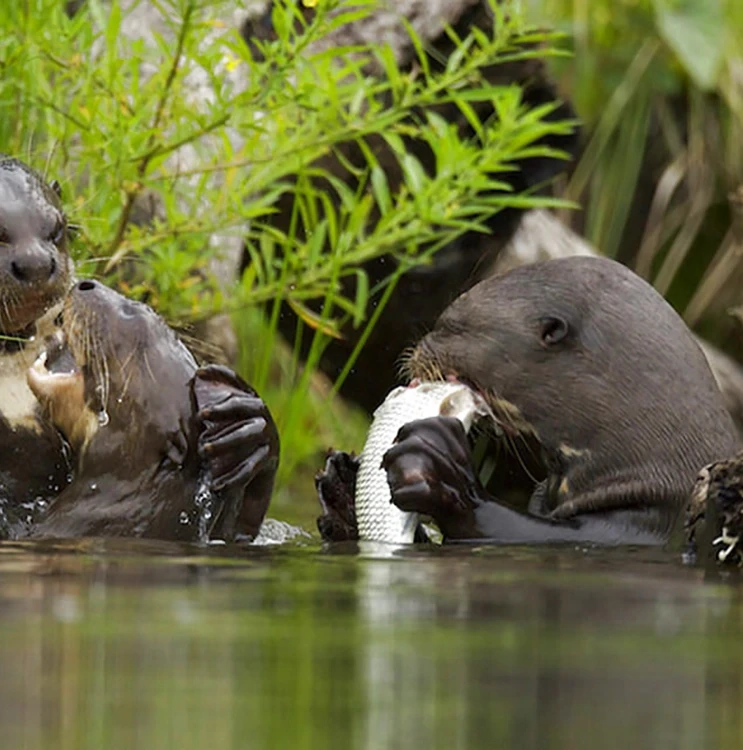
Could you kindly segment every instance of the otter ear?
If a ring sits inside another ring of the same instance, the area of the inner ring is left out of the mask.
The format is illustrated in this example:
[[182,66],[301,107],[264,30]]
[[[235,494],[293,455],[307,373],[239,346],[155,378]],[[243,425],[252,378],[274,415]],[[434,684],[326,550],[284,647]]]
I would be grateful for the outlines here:
[[566,320],[555,316],[545,316],[539,320],[540,332],[540,339],[542,344],[547,347],[555,345],[565,339],[569,332],[569,325]]

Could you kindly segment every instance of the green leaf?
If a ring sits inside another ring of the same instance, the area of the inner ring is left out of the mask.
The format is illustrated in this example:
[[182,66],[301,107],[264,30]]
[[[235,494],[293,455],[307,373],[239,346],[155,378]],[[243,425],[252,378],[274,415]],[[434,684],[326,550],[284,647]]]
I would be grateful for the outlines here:
[[372,191],[378,207],[383,217],[392,209],[392,204],[387,177],[383,169],[376,164],[371,171],[371,178]]
[[356,269],[356,276],[357,281],[356,288],[356,309],[354,313],[353,323],[356,328],[363,322],[369,296],[369,283],[367,273],[362,269]]
[[654,0],[654,5],[657,16],[657,24],[660,35],[677,56],[681,64],[697,85],[704,90],[711,90],[716,84],[723,64],[725,52],[726,22],[721,0]]

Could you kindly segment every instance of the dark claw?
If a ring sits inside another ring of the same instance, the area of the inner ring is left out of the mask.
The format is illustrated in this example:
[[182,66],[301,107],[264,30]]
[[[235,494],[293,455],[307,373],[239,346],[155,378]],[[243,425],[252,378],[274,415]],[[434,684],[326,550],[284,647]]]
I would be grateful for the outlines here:
[[424,479],[414,484],[399,487],[395,489],[393,499],[394,503],[400,510],[408,512],[428,513],[427,509],[431,507],[434,493],[429,482]]
[[246,485],[250,483],[255,477],[259,473],[267,469],[275,470],[278,463],[277,457],[270,457],[270,447],[266,444],[255,450],[250,456],[229,473],[213,476],[212,485],[215,490],[220,491],[228,487],[237,486],[244,483]]
[[399,443],[414,435],[426,440],[430,446],[438,448],[442,452],[447,454],[454,453],[464,456],[470,455],[463,423],[455,417],[434,417],[427,419],[417,420],[407,423],[400,428],[394,442]]
[[266,413],[266,406],[260,397],[243,394],[233,394],[227,395],[220,401],[203,408],[198,415],[200,419],[208,421],[227,420],[245,420]]
[[199,453],[202,458],[217,456],[239,448],[250,443],[256,445],[268,441],[266,419],[260,417],[234,424],[206,427],[201,434],[200,439]]

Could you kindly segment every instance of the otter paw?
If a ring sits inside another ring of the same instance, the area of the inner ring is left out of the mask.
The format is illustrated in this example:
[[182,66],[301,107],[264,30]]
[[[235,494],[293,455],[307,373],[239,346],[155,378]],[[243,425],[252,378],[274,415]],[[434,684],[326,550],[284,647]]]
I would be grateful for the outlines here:
[[220,491],[246,487],[259,475],[269,473],[272,477],[278,464],[279,440],[275,425],[266,405],[253,389],[228,368],[216,365],[211,365],[198,369],[191,384],[195,405],[195,415],[199,425],[198,442],[198,454],[210,472],[212,489]]
[[426,419],[414,421],[403,426],[398,433],[395,444],[383,457],[382,467],[386,470],[393,503],[403,511],[414,512],[431,516],[442,529],[453,516],[463,516],[472,512],[485,494],[475,473],[471,452],[462,423],[454,417],[434,417]]
[[337,451],[329,451],[324,469],[318,472],[315,478],[315,484],[323,513],[317,520],[317,526],[323,541],[350,541],[359,539],[355,511],[355,490],[359,461],[354,455]]

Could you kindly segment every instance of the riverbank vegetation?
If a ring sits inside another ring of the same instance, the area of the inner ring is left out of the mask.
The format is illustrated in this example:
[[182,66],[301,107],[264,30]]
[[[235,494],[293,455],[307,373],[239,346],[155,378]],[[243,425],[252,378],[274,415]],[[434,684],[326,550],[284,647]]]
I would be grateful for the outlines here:
[[743,303],[740,290],[743,279],[743,211],[743,5],[735,0],[596,0],[588,4],[579,0],[529,0],[529,16],[564,32],[563,43],[569,55],[553,59],[552,69],[582,120],[587,134],[583,153],[561,191],[564,196],[582,204],[582,212],[566,212],[563,217],[604,253],[628,264],[657,287],[682,314],[689,325],[743,360],[743,340],[739,320],[729,312]]

